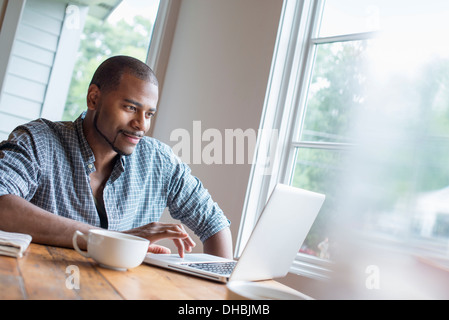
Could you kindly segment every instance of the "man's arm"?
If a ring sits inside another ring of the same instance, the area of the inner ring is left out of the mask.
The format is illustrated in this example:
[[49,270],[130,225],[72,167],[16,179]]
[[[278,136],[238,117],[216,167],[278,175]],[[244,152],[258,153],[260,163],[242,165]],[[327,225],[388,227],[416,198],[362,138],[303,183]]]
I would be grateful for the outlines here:
[[[32,204],[23,198],[13,195],[0,196],[0,229],[6,231],[23,233],[32,235],[32,242],[63,247],[73,247],[72,242],[72,237],[76,229],[86,234],[89,229],[96,228],[90,225],[50,213]],[[80,247],[85,248],[85,243],[80,243]]]
[[231,259],[233,258],[232,239],[231,233],[229,227],[226,227],[212,236],[205,240],[203,246],[203,251],[206,253],[226,258]]
[[[23,233],[31,235],[34,243],[73,248],[72,239],[74,232],[78,230],[86,234],[89,229],[100,229],[91,225],[53,214],[34,205],[22,198],[14,195],[5,195],[0,197],[0,230],[6,231]],[[126,231],[124,232],[133,234],[147,238],[152,244],[149,249],[150,252],[165,253],[162,247],[153,244],[153,242],[166,238],[172,239],[177,245],[181,256],[184,249],[190,250],[195,244],[185,232],[183,228],[175,224],[152,223],[142,227]],[[86,250],[86,244],[84,240],[80,239],[79,247]]]

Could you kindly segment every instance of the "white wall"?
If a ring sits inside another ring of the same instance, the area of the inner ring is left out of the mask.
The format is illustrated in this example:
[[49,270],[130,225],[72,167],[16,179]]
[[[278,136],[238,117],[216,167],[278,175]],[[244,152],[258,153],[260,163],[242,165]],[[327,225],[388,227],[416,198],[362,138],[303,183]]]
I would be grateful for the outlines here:
[[5,0],[0,0],[0,33],[1,31],[1,30],[3,22],[6,9],[7,1]]
[[[282,5],[282,0],[182,0],[159,105],[158,115],[154,124],[153,136],[172,146],[177,142],[169,140],[171,132],[178,128],[187,129],[193,137],[193,121],[201,120],[202,131],[211,128],[219,129],[224,138],[224,129],[258,129],[263,105]],[[192,172],[199,177],[232,222],[231,229],[235,245],[251,166],[247,161],[246,164],[219,165],[191,164]],[[203,147],[209,143],[204,141]]]

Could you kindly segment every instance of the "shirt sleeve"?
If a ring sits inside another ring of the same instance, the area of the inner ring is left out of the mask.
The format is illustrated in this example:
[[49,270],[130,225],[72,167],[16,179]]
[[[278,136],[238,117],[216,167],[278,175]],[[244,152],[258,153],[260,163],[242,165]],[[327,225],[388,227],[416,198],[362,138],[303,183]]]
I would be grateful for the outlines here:
[[12,132],[7,140],[0,143],[0,196],[10,194],[19,196],[27,200],[31,200],[37,188],[40,174],[40,167],[36,152],[38,148],[31,134],[24,127],[19,127]]
[[200,239],[203,242],[216,233],[230,225],[230,221],[226,217],[221,209],[218,205],[212,198],[210,194],[199,179],[191,174],[189,166],[182,162],[172,153],[170,163],[167,165],[169,176],[168,208],[172,217],[179,220],[193,231]]

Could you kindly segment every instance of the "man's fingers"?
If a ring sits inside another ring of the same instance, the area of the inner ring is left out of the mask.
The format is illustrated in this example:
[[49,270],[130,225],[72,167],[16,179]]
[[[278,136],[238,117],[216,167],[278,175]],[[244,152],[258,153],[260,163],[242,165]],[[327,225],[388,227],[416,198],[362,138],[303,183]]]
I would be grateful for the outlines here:
[[178,254],[183,258],[184,256],[184,252],[191,252],[193,247],[196,246],[195,242],[190,238],[182,225],[179,225],[180,228],[182,232],[184,232],[187,236],[187,237],[180,239],[173,239],[174,242],[178,250]]
[[170,254],[171,252],[172,251],[168,248],[160,245],[152,244],[150,244],[148,250],[148,252],[156,254]]
[[190,236],[188,237],[183,239],[184,243],[185,246],[188,247],[193,248],[197,245],[196,244],[192,239]]
[[183,241],[182,241],[179,239],[173,239],[173,241],[178,250],[178,253],[181,258],[185,257],[184,256],[184,246]]
[[184,228],[182,224],[170,224],[158,222],[154,222],[128,231],[128,233],[143,237],[150,240],[151,244],[148,251],[155,253],[170,253],[168,248],[160,246],[154,245],[154,243],[160,240],[167,239],[171,239],[174,243],[178,250],[179,255],[182,257],[184,256],[184,251],[191,252],[192,248],[196,246],[195,242],[191,239],[189,235]]
[[157,241],[163,239],[182,239],[190,237],[181,225],[171,224],[162,224],[152,231],[153,233],[152,239],[153,241]]
[[158,241],[164,239],[183,239],[189,237],[187,233],[179,231],[168,230],[164,230],[153,235],[151,239],[151,240],[156,241]]
[[[196,245],[196,243],[192,240],[190,236],[186,236],[188,237],[182,239],[184,247],[187,252],[191,252],[193,247],[197,246]],[[188,233],[186,232],[183,225],[179,225],[186,234]]]

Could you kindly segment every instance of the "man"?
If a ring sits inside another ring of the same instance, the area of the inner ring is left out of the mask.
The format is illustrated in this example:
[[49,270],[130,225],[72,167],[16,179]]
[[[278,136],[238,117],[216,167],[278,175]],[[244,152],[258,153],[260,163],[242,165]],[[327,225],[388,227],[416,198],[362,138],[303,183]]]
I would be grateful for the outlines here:
[[59,246],[72,247],[71,238],[76,229],[85,232],[92,228],[106,228],[144,237],[151,241],[149,252],[160,253],[170,252],[166,248],[153,243],[167,238],[173,240],[181,256],[196,246],[181,224],[164,224],[157,221],[167,206],[171,215],[192,229],[200,238],[204,245],[204,252],[232,258],[232,246],[228,220],[198,179],[192,176],[188,166],[180,162],[167,145],[144,135],[148,130],[158,102],[158,82],[152,70],[139,60],[125,56],[117,56],[108,59],[99,66],[93,77],[87,93],[87,110],[75,122],[56,122],[40,119],[18,127],[11,134],[8,139],[0,144],[0,230],[31,234],[34,242]]

